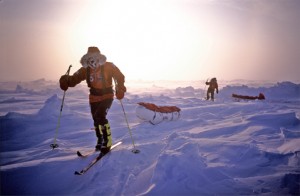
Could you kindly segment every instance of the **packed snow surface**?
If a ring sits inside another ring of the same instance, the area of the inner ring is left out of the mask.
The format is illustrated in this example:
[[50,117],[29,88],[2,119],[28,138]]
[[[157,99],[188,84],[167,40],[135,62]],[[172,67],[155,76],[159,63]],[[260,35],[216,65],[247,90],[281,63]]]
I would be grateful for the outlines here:
[[[300,128],[299,124],[300,110],[300,84],[289,82],[272,83],[257,81],[219,81],[220,91],[214,102],[203,100],[207,88],[202,81],[180,82],[158,81],[126,81],[128,91],[122,101],[132,134],[131,138],[120,102],[115,99],[108,115],[114,143],[122,141],[121,145],[108,154],[84,175],[80,176],[74,175],[74,171],[79,171],[88,164],[97,154],[84,158],[77,157],[76,151],[88,152],[94,148],[96,140],[88,102],[88,89],[84,83],[67,91],[58,128],[58,122],[63,94],[57,83],[42,79],[30,82],[0,82],[0,89],[0,151],[1,195],[13,194],[18,195],[252,195],[256,194],[267,195],[287,195],[300,194]],[[176,106],[182,110],[179,120],[166,121],[153,125],[136,117],[135,111],[138,102],[149,102],[157,105]],[[232,93],[252,96],[256,96],[261,92],[266,96],[266,100],[236,100],[231,97]],[[132,153],[134,139],[135,149],[141,150],[138,154]],[[49,146],[55,142],[60,148],[53,149]]]

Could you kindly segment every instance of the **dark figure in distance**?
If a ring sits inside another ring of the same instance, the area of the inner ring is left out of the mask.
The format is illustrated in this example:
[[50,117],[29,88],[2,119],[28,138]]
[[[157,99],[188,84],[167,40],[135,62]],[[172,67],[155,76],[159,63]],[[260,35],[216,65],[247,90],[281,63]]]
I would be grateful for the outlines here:
[[218,93],[218,86],[217,79],[215,78],[213,78],[209,81],[211,82],[206,82],[206,85],[209,85],[207,92],[207,100],[209,100],[211,98],[212,101],[214,101],[214,94],[215,88],[217,93]]

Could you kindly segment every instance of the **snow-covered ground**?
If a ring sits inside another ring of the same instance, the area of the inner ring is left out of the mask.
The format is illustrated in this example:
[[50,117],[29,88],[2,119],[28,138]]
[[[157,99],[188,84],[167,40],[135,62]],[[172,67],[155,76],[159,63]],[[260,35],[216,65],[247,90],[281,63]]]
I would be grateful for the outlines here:
[[[76,154],[77,150],[88,151],[94,148],[96,141],[95,133],[91,128],[93,124],[90,114],[88,100],[88,89],[84,83],[67,91],[56,142],[60,147],[54,150],[49,146],[54,142],[63,92],[58,88],[58,83],[42,79],[30,82],[0,82],[0,151],[1,195],[11,194],[18,195],[214,195],[287,195],[300,194],[300,84],[289,82],[281,82],[277,83],[257,81],[219,81],[220,89],[215,102],[203,100],[206,88],[203,81],[178,82],[158,81],[130,81],[126,83],[128,91],[123,102],[136,147],[141,152],[137,154],[132,153],[133,145],[119,100],[115,100],[108,114],[114,143],[122,140],[122,144],[105,157],[83,176],[74,175],[74,170],[80,170],[88,164],[96,154],[86,158],[79,158]],[[165,121],[155,126],[136,117],[135,110],[138,102],[149,102],[159,105],[174,105],[181,108],[181,118],[176,121]],[[265,94],[266,101],[238,101],[231,98],[231,93],[256,96],[261,92]]]

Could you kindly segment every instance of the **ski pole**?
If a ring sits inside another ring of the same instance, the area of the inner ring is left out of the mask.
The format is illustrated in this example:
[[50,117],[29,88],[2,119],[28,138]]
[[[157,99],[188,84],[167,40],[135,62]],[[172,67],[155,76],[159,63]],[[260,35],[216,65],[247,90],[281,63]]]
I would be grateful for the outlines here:
[[[206,86],[207,86],[205,82],[204,95],[204,100],[206,97],[205,96]],[[208,82],[209,78],[205,81]]]
[[[64,99],[65,99],[65,95],[66,91],[64,91],[63,96],[62,102],[61,105],[60,112],[57,125],[54,139],[54,143],[49,146],[53,148],[52,149],[58,148],[59,146],[56,142],[57,135],[58,133],[58,129],[60,126],[60,121],[63,107]],[[72,66],[73,65],[70,65],[65,75],[69,75],[70,70]]]
[[137,149],[136,149],[134,141],[130,127],[128,121],[127,116],[125,112],[123,104],[121,100],[119,100],[122,107],[122,108],[124,115],[127,125],[129,133],[130,134],[133,146],[134,149],[131,151],[134,153],[138,153],[141,151]]

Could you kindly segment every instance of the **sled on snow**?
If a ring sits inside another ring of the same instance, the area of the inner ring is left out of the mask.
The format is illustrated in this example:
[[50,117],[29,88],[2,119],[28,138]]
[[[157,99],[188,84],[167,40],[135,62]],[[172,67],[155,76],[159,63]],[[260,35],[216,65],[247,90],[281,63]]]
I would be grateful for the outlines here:
[[162,122],[163,121],[171,121],[179,119],[181,109],[175,106],[158,106],[152,103],[139,102],[137,107],[136,108],[136,113],[137,117],[141,119],[149,122],[154,125]]
[[232,94],[232,97],[237,99],[252,100],[257,100],[255,99],[260,100],[265,100],[265,97],[263,93],[259,93],[259,95],[257,96],[250,96],[244,95]]

